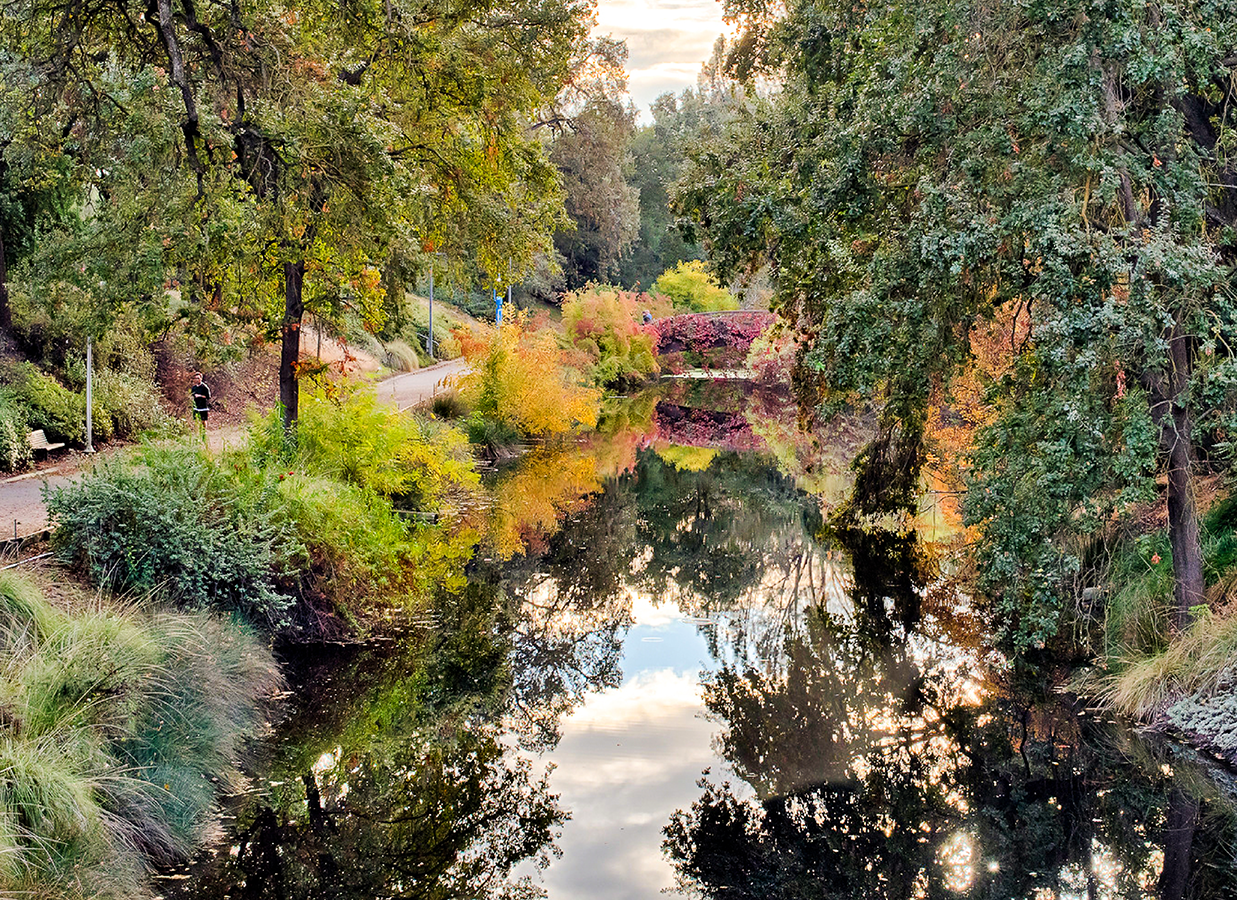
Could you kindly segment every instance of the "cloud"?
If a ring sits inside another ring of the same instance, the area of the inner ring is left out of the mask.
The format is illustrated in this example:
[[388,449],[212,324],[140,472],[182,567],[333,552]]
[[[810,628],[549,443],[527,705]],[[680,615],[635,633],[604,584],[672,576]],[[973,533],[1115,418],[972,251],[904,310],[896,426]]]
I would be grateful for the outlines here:
[[717,36],[728,30],[722,19],[722,6],[715,0],[601,0],[597,9],[597,34],[608,34],[627,41],[629,50],[629,90],[633,100],[643,111],[659,95],[667,91],[677,92],[694,85],[701,65],[709,56]]
[[673,869],[661,853],[662,830],[675,810],[688,808],[700,793],[695,783],[703,769],[722,765],[710,748],[716,724],[704,719],[698,672],[678,673],[668,670],[642,672],[615,689],[590,696],[581,708],[563,722],[563,738],[552,755],[557,767],[551,776],[551,786],[572,816],[559,842],[564,854],[544,873],[545,885],[551,898],[588,897],[592,900],[646,900],[673,883]]

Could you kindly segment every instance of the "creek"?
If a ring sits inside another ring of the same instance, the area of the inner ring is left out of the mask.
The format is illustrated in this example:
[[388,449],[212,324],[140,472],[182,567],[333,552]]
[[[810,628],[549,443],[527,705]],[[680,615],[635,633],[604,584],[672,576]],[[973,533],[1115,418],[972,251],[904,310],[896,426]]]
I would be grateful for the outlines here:
[[1066,693],[1012,687],[943,546],[942,512],[928,505],[919,521],[857,535],[830,531],[821,510],[848,490],[847,463],[871,431],[862,415],[840,422],[816,445],[795,430],[793,410],[746,385],[666,385],[611,410],[596,435],[566,447],[537,448],[491,478],[492,504],[460,520],[480,535],[466,588],[364,647],[303,648],[285,659],[291,685],[285,712],[250,761],[254,783],[232,800],[209,852],[158,882],[168,898],[524,898],[623,900],[671,895],[716,898],[1221,898],[1237,896],[1237,808],[1231,775],[1185,749],[1096,713]]

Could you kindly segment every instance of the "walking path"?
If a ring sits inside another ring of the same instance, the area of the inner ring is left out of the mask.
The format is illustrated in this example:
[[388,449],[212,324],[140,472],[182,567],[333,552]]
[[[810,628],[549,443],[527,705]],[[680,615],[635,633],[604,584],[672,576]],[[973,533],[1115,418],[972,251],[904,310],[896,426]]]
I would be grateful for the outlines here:
[[[0,480],[0,541],[15,537],[23,537],[43,530],[48,523],[42,495],[44,484],[52,488],[69,483],[78,472],[92,465],[99,458],[72,451],[58,465]],[[386,379],[375,386],[379,399],[395,405],[403,411],[426,402],[446,387],[445,381],[465,371],[466,365],[463,359],[456,359]],[[208,448],[214,452],[239,443],[245,434],[244,428],[234,426],[208,430]],[[124,448],[108,448],[107,456],[120,451]]]

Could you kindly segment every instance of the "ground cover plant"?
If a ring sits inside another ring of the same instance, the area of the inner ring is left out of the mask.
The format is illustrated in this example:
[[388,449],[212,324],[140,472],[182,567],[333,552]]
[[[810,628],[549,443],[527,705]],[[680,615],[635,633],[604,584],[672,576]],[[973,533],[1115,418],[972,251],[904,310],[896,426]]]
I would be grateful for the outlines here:
[[236,759],[243,739],[257,734],[262,722],[260,702],[280,681],[271,654],[238,623],[202,612],[145,614],[102,606],[66,613],[48,603],[33,583],[0,572],[0,872],[0,895],[127,900],[151,895],[146,879],[152,865],[183,861],[202,838],[219,785],[237,781]]

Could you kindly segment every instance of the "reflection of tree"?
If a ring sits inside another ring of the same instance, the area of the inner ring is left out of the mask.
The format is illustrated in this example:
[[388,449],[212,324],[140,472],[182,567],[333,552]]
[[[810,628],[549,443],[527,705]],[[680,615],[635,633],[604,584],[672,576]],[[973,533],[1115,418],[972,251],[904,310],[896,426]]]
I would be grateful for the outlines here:
[[510,662],[512,627],[501,593],[483,584],[471,584],[461,594],[440,596],[430,626],[388,645],[324,655],[301,674],[302,701],[284,724],[269,770],[272,787],[247,802],[223,849],[201,864],[184,896],[256,898],[500,898],[532,896],[533,885],[510,876],[515,865],[530,858],[545,864],[555,835],[565,817],[543,778],[537,778],[500,735],[499,717],[511,689]]
[[611,481],[589,503],[570,515],[540,554],[528,553],[514,564],[484,576],[502,580],[513,608],[511,663],[513,683],[508,710],[525,745],[543,750],[558,742],[560,720],[592,692],[620,684],[621,639],[631,622],[630,599],[625,586],[638,550],[635,540],[635,507],[627,482]]
[[917,549],[902,536],[870,529],[855,558],[855,616],[843,619],[817,608],[807,614],[800,632],[787,631],[778,660],[761,666],[729,664],[705,680],[705,704],[725,726],[717,745],[733,770],[755,794],[705,780],[701,797],[667,824],[665,845],[686,892],[718,898],[1017,898],[1037,896],[1146,897],[1158,882],[1160,897],[1177,899],[1237,896],[1237,869],[1230,849],[1237,832],[1232,803],[1200,789],[1178,760],[1173,774],[1118,729],[1078,714],[1068,706],[992,696],[978,706],[968,699],[966,676],[973,664],[923,638],[916,602],[896,596],[919,591]]
[[636,539],[651,552],[640,573],[639,582],[655,596],[681,596],[701,611],[728,610],[763,578],[771,561],[787,551],[787,541],[799,551],[812,549],[811,535],[818,523],[813,504],[795,488],[792,482],[772,471],[764,460],[732,453],[721,453],[707,470],[699,471],[681,470],[667,465],[653,453],[641,453],[637,464],[635,491],[640,514]]
[[387,756],[341,757],[330,766],[302,775],[304,813],[258,804],[235,834],[237,853],[208,882],[195,885],[195,896],[210,896],[215,886],[237,898],[421,898],[430,899],[527,896],[530,885],[511,882],[511,870],[521,860],[545,856],[555,832],[565,819],[543,779],[532,779],[526,762],[515,760],[490,729],[461,729],[447,743],[404,743]]

